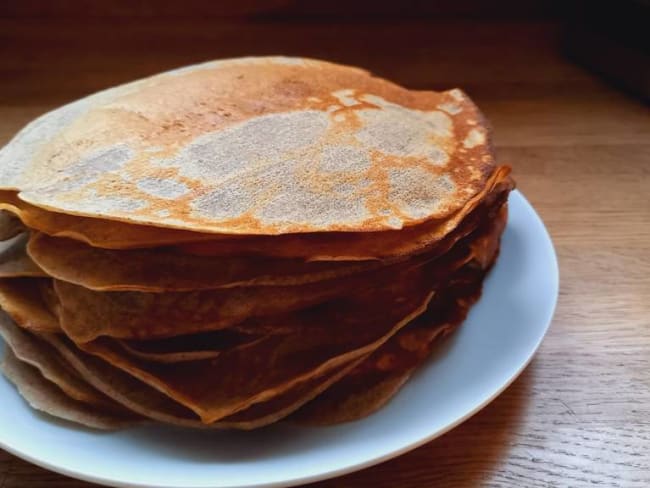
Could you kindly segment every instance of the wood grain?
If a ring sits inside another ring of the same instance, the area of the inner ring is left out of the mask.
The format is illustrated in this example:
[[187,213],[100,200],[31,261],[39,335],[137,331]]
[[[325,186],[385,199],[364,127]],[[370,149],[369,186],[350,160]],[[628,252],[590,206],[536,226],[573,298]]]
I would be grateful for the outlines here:
[[[419,88],[464,87],[475,98],[493,124],[499,159],[512,164],[519,186],[545,220],[559,253],[562,291],[553,325],[537,356],[520,378],[487,408],[445,436],[399,458],[345,477],[325,482],[320,486],[399,487],[441,486],[548,487],[650,487],[650,173],[650,112],[639,102],[619,94],[565,60],[558,50],[558,28],[552,24],[501,22],[457,22],[437,23],[413,21],[342,22],[222,21],[186,18],[177,20],[150,19],[145,22],[109,19],[0,21],[0,143],[8,139],[21,125],[45,110],[95,90],[153,72],[206,59],[237,55],[279,53],[307,55],[362,65],[406,85]],[[83,487],[91,486],[38,468],[0,451],[0,488],[27,487]]]

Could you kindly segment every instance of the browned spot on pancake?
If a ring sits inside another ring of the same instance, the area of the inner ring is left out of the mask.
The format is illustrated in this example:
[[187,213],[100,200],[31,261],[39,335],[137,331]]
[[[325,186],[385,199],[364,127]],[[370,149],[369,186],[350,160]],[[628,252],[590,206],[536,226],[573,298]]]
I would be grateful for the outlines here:
[[[482,115],[460,90],[445,92],[410,91],[359,69],[319,61],[288,58],[244,58],[203,64],[155,76],[97,94],[34,122],[0,153],[0,163],[7,159],[0,176],[6,188],[18,188],[24,200],[53,211],[173,228],[224,234],[273,234],[339,231],[367,232],[406,227],[445,217],[462,207],[482,186],[494,168],[485,124],[473,125]],[[433,174],[429,183],[417,189],[390,181],[390,167],[405,173]],[[32,133],[41,135],[35,147],[23,147]],[[450,178],[447,184],[437,185],[435,175],[442,171]],[[323,158],[333,163],[328,166],[318,167]]]

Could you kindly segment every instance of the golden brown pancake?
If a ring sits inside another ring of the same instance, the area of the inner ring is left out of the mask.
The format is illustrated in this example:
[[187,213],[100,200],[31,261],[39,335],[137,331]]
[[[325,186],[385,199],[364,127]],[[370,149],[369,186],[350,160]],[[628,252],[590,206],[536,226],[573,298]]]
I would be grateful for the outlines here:
[[26,230],[21,221],[13,214],[4,210],[0,210],[0,241],[8,240]]
[[22,200],[49,210],[70,214],[207,233],[254,235],[338,231],[361,232],[400,229],[430,220],[448,218],[482,189],[495,166],[487,128],[479,111],[464,93],[457,89],[444,92],[410,91],[357,68],[301,58],[264,57],[216,61],[165,73],[100,92],[50,112],[26,126],[0,152],[0,189],[17,190]]
[[[149,361],[170,363],[217,357],[223,350],[257,341],[262,338],[245,331],[223,330],[185,336],[175,336],[172,340],[166,339],[139,341],[135,340],[115,341],[125,351],[129,354]],[[49,294],[50,280],[34,279],[12,280],[0,280],[0,303],[5,303],[4,308],[23,329],[35,332],[61,332],[57,316],[51,312],[59,304],[48,304],[46,299]]]
[[330,425],[359,419],[374,413],[393,397],[422,363],[429,357],[438,338],[448,334],[464,320],[470,307],[480,298],[483,280],[487,271],[493,264],[498,253],[500,237],[506,222],[507,213],[504,208],[499,216],[478,240],[481,245],[475,246],[472,260],[456,272],[445,286],[441,288],[428,305],[427,310],[406,327],[402,329],[383,347],[377,350],[334,385],[292,415],[292,420],[312,425]]
[[291,234],[269,237],[245,237],[198,242],[179,245],[179,248],[185,252],[207,256],[232,255],[259,255],[281,257],[303,257],[309,261],[324,261],[388,259],[427,252],[438,244],[476,210],[481,213],[479,206],[491,206],[496,199],[502,201],[515,184],[509,176],[510,168],[502,165],[496,169],[487,180],[485,188],[464,206],[446,219],[434,219],[422,224],[399,230],[391,230],[380,232],[333,232],[325,234]]
[[261,427],[282,420],[340,380],[356,366],[365,360],[367,356],[363,356],[347,363],[337,366],[325,374],[310,378],[303,382],[297,383],[284,392],[266,401],[253,404],[247,408],[225,418],[215,423],[223,427],[243,429],[248,430]]
[[177,246],[182,252],[206,256],[268,256],[288,258],[302,258],[310,260],[351,260],[388,259],[424,251],[434,245],[459,221],[487,198],[508,192],[514,185],[509,176],[509,167],[498,167],[486,182],[486,187],[452,217],[453,222],[436,220],[398,231],[343,233],[290,234],[270,237],[259,236],[251,237],[214,235],[126,224],[121,222],[71,216],[49,212],[21,201],[10,192],[0,192],[0,207],[8,206],[14,209],[28,226],[51,236],[67,237],[85,242],[95,247],[108,249],[143,248],[183,243],[191,243]]
[[[69,336],[77,342],[86,342],[103,335],[126,339],[146,339],[168,337],[235,326],[249,317],[267,316],[307,307],[354,291],[365,286],[378,286],[411,272],[409,266],[422,265],[430,259],[430,255],[423,255],[407,264],[399,263],[382,269],[348,277],[343,280],[333,280],[296,287],[291,286],[236,288],[190,292],[147,293],[133,292],[120,292],[102,293],[60,281],[54,284],[61,303],[61,325]],[[451,258],[445,257],[447,264],[436,263],[428,266],[432,267],[438,266],[440,272],[450,265]],[[446,246],[453,244],[463,236],[464,231],[452,239]],[[447,250],[446,255],[452,254]]]
[[[242,286],[277,286],[298,285],[341,278],[353,274],[378,268],[381,264],[377,262],[362,263],[322,262],[307,263],[301,259],[271,259],[260,257],[209,257],[186,254],[173,249],[165,248],[122,251],[97,248],[71,239],[51,237],[37,232],[29,240],[28,253],[48,275],[63,281],[76,284],[98,291],[149,291],[153,292],[184,291]],[[2,272],[2,262],[0,262],[0,276]]]
[[[386,396],[397,388],[397,379],[398,375],[393,375],[378,384],[374,390],[370,389],[364,393],[364,398],[368,398],[368,392],[374,391],[375,398],[379,398],[379,393],[382,392]],[[461,240],[459,245],[464,246],[468,246],[472,249],[481,250],[490,249],[494,247],[487,244],[480,244],[481,242],[489,240],[479,234],[469,239]],[[300,327],[283,326],[277,327],[271,326],[272,329],[296,332]],[[275,416],[285,412],[290,413],[291,408],[286,407],[270,414],[269,418],[275,418]],[[249,424],[255,426],[259,425],[257,421]],[[353,316],[356,314],[344,314],[345,315]],[[497,230],[501,231],[502,227]],[[306,385],[305,389],[309,389]],[[404,375],[401,376],[405,379]],[[369,385],[372,382],[368,382]],[[317,391],[312,389],[311,391]],[[333,413],[336,410],[332,410]]]
[[295,413],[293,420],[314,425],[330,425],[359,419],[368,416],[386,404],[399,390],[414,372],[428,357],[434,344],[439,337],[448,334],[465,316],[470,305],[479,298],[481,281],[478,277],[474,293],[462,296],[457,301],[449,300],[449,294],[444,292],[447,311],[440,311],[440,301],[431,302],[429,309],[417,320],[399,332],[386,348],[379,350],[329,389]]
[[[0,332],[11,348],[11,353],[20,354],[20,360],[37,368],[44,378],[59,386],[70,398],[79,402],[99,406],[99,412],[106,416],[116,416],[116,420],[131,417],[125,408],[109,399],[76,375],[76,371],[64,360],[58,357],[58,351],[46,342],[22,331],[6,317],[0,317]],[[314,378],[267,402],[259,403],[213,426],[220,428],[256,428],[276,421],[294,411],[338,379],[357,364],[359,360],[338,367],[327,375]],[[43,388],[41,394],[45,400],[49,396],[53,396],[54,400],[61,399],[61,393],[50,388]],[[194,419],[189,414],[181,417],[181,424],[188,422],[197,427],[207,426]],[[132,384],[138,380],[110,382],[112,388]],[[87,425],[82,417],[69,419]],[[140,407],[146,417],[147,402]],[[135,387],[146,391],[149,387],[143,384]],[[176,409],[172,409],[167,414],[172,416],[177,414]],[[151,389],[150,396],[161,395],[156,391]],[[118,370],[110,378],[120,374]],[[105,428],[114,428],[111,424]],[[49,412],[55,416],[57,412]],[[115,428],[123,426],[119,423]],[[112,393],[110,386],[108,392]]]
[[165,395],[128,374],[91,355],[79,351],[73,344],[61,337],[48,334],[43,337],[64,356],[81,376],[98,389],[129,409],[145,417],[164,423],[195,428],[223,428],[253,429],[272,423],[290,414],[337,380],[359,362],[353,362],[344,364],[334,369],[327,375],[312,378],[265,402],[257,403],[248,408],[214,423],[208,424],[201,422],[193,412],[175,402]]
[[254,287],[244,287],[188,292],[151,293],[147,292],[98,292],[55,279],[54,287],[60,302],[60,321],[65,333],[76,342],[86,342],[103,335],[126,339],[143,339],[162,338],[221,329],[233,326],[249,318],[266,317],[298,310],[367,288],[391,287],[390,280],[403,281],[412,270],[422,266],[425,259],[395,268],[388,267],[362,275],[353,275],[344,280],[331,280],[298,286]]
[[29,364],[37,369],[44,378],[55,384],[66,394],[73,399],[81,402],[105,407],[112,404],[108,397],[100,393],[78,377],[69,366],[58,358],[58,354],[47,344],[18,327],[5,313],[0,312],[0,334],[17,359]]
[[[357,358],[332,368],[325,374],[319,374],[308,379],[295,384],[280,394],[275,396],[268,401],[257,403],[251,407],[243,410],[236,416],[230,416],[218,425],[222,427],[253,428],[278,419],[282,416],[287,415],[338,379],[362,358]],[[13,336],[17,336],[24,340],[30,336],[20,330],[14,325],[13,329],[5,328],[9,332],[13,332]],[[32,340],[31,348],[40,348],[43,355],[42,347],[36,338]],[[232,355],[238,348],[234,347],[229,349],[224,347],[224,351]],[[316,333],[316,325],[307,324],[310,330],[306,332]],[[208,342],[206,335],[195,340],[204,344]],[[161,353],[167,352],[159,340],[158,348],[162,349]],[[283,342],[291,344],[291,338],[283,337]],[[259,351],[249,352],[253,357],[257,357]],[[253,349],[257,343],[253,342],[249,344]],[[291,329],[295,332],[298,328],[294,325]],[[321,327],[320,331],[321,335],[325,333]],[[223,340],[219,341],[212,339],[220,344]],[[247,355],[246,350],[242,354]],[[112,398],[112,392],[108,391]]]
[[487,121],[460,89],[438,92],[409,90],[359,69],[305,58],[260,57],[215,61],[171,71],[99,92],[43,115],[26,126],[0,152],[0,241],[24,232],[0,248],[0,305],[14,321],[0,328],[23,363],[9,354],[7,373],[37,408],[51,407],[55,415],[67,401],[84,422],[108,425],[115,420],[83,417],[92,406],[101,417],[110,410],[128,419],[143,419],[197,428],[257,428],[290,416],[310,423],[327,424],[366,416],[389,400],[430,353],[434,340],[459,324],[480,292],[483,278],[496,257],[506,218],[505,202],[514,185],[509,168],[495,164]]
[[[363,356],[380,346],[398,330],[424,310],[430,297],[428,290],[408,295],[391,291],[371,301],[360,301],[341,306],[308,311],[289,316],[284,320],[301,321],[304,326],[294,328],[303,332],[287,336],[275,335],[253,345],[224,352],[215,359],[169,364],[146,362],[125,354],[107,338],[101,338],[89,343],[79,345],[81,349],[99,356],[108,362],[149,384],[196,412],[204,422],[211,423],[256,403],[269,399],[314,376],[325,373],[342,364]],[[385,311],[379,304],[394,301],[396,297],[404,299]],[[375,310],[366,310],[373,306]]]
[[28,238],[28,234],[20,234],[0,243],[0,278],[25,277],[44,277],[48,276],[40,267],[33,262],[26,252],[26,246]]
[[[376,409],[395,392],[412,371],[416,363],[426,357],[429,345],[435,336],[450,329],[450,322],[458,321],[448,314],[440,314],[440,304],[449,304],[449,300],[437,298],[429,307],[426,314],[427,319],[420,318],[400,331],[367,360],[363,361],[363,366],[357,366],[351,381],[346,375],[353,366],[342,367],[323,381],[312,379],[266,402],[256,404],[213,425],[214,427],[255,428],[277,420],[290,413],[303,403],[319,394],[318,398],[295,417],[308,423],[326,423],[351,419]],[[110,379],[107,392],[114,398],[116,393],[110,390],[117,384],[122,394],[132,395],[136,391],[136,403],[141,414],[154,403],[157,407],[152,414],[160,420],[183,425],[201,425],[192,418],[192,414],[173,403],[161,399],[160,393],[144,385],[139,385],[137,380],[81,353],[75,354],[86,359],[82,362],[103,366],[105,372],[96,376]],[[470,242],[496,240],[491,236],[499,235],[506,217],[504,211],[489,230]],[[456,272],[454,283],[475,283],[476,279],[472,277],[471,270],[481,268],[467,264],[461,271]],[[484,252],[476,254],[473,263],[487,260],[486,253],[495,252],[496,246],[474,246]],[[363,390],[351,389],[350,385],[360,385],[352,379],[366,378],[361,382],[364,386]],[[321,408],[336,398],[336,408]],[[456,301],[463,304],[464,310],[470,305],[468,301]],[[469,277],[464,277],[463,272],[468,267],[470,271]],[[380,375],[368,376],[378,368]],[[438,320],[436,324],[426,321],[433,318]],[[115,374],[122,377],[121,381],[115,381]],[[443,326],[439,324],[440,320],[447,321]]]
[[[95,248],[73,240],[57,238],[38,233],[30,239],[28,250],[31,256],[49,275],[64,281],[100,291],[130,290],[159,292],[192,290],[250,285],[268,286],[295,285],[340,278],[378,268],[382,263],[306,262],[296,259],[271,259],[260,257],[225,257],[195,256],[177,252],[167,248],[123,251]],[[456,240],[472,229],[471,223],[477,220],[473,214],[481,214],[485,209],[498,204],[509,189],[510,181],[499,179],[486,201],[477,204],[461,224],[443,238],[429,252],[440,254]],[[319,245],[316,241],[312,249]]]
[[111,249],[132,248],[144,248],[190,242],[208,239],[215,239],[213,235],[173,229],[166,229],[148,226],[129,224],[122,222],[97,218],[73,216],[58,212],[49,211],[20,200],[16,191],[0,190],[0,209],[17,217],[21,225],[54,236],[75,239],[99,247]]
[[0,367],[3,373],[17,388],[24,399],[35,409],[55,417],[100,430],[112,430],[124,428],[138,424],[142,421],[133,415],[120,415],[110,412],[103,412],[98,408],[72,399],[38,373],[38,370],[32,366],[17,359],[10,350],[6,350]]
[[37,332],[62,332],[57,317],[52,313],[45,300],[43,290],[51,286],[51,280],[47,278],[14,278],[10,279],[0,279],[0,306],[17,324],[26,329]]

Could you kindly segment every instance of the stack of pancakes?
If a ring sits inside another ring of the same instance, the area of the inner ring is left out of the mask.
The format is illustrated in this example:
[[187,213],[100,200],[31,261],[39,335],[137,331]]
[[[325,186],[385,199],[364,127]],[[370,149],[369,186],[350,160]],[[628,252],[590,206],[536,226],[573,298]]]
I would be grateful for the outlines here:
[[486,124],[476,106],[459,90],[440,92],[410,91],[359,69],[307,59],[271,57],[218,61],[172,71],[101,92],[52,111],[29,124],[0,151],[0,307],[0,330],[5,340],[3,371],[33,408],[96,428],[115,428],[147,420],[193,427],[252,429],[283,419],[327,425],[364,417],[384,405],[429,354],[436,339],[457,327],[479,295],[484,277],[496,258],[506,219],[506,199],[513,185],[508,168],[495,165]]

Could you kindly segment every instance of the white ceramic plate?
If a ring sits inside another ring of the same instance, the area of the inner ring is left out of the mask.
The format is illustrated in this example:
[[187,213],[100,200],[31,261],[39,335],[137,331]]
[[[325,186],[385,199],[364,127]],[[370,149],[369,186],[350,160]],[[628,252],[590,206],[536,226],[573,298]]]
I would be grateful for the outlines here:
[[73,477],[113,486],[192,487],[284,486],[336,476],[378,463],[410,450],[444,433],[469,417],[492,400],[520,374],[538,347],[550,324],[558,293],[558,268],[553,246],[541,220],[521,194],[515,191],[510,196],[510,218],[503,238],[500,258],[486,281],[482,298],[456,333],[441,343],[431,359],[386,407],[364,420],[327,428],[305,428],[281,424],[253,432],[202,432],[157,426],[144,427],[116,433],[99,433],[52,420],[31,410],[4,378],[0,379],[0,446],[14,454],[41,466]]

